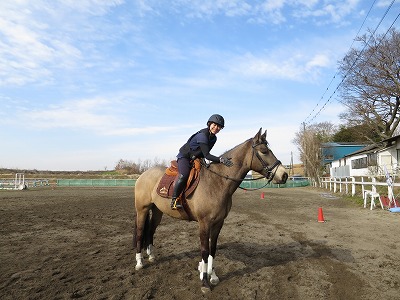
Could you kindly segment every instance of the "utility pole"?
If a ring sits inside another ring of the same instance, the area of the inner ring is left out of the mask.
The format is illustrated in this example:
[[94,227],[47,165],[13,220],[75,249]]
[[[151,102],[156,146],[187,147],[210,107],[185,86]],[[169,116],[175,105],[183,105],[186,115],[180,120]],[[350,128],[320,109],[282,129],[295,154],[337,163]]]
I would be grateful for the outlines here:
[[291,150],[291,154],[290,167],[289,176],[292,175],[293,177],[294,173],[293,158],[293,153]]
[[303,146],[304,156],[303,154],[304,160],[304,176],[307,177],[307,151],[306,144],[307,146],[306,135],[306,130],[305,132],[306,126],[304,121],[303,124]]

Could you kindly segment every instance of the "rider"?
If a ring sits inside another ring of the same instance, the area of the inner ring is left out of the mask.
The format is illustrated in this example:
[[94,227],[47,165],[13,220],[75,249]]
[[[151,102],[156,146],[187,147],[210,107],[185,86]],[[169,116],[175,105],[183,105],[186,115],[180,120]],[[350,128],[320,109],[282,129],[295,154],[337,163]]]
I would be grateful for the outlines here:
[[172,197],[171,206],[172,209],[177,209],[182,208],[182,204],[177,199],[186,186],[190,171],[192,166],[192,162],[197,158],[205,158],[213,162],[222,163],[226,166],[230,167],[233,165],[231,158],[219,157],[210,154],[210,152],[217,140],[216,134],[224,127],[224,118],[218,114],[213,114],[209,119],[207,123],[207,128],[205,128],[192,135],[186,143],[180,148],[177,156],[178,170],[179,174],[174,189]]

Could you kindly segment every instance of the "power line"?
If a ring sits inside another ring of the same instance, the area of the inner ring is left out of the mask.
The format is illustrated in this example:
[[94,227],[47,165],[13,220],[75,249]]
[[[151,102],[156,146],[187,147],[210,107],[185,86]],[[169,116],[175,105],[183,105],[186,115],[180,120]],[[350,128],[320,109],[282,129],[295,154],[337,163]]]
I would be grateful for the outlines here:
[[[323,99],[325,95],[329,89],[332,83],[336,78],[336,76],[340,73],[337,71],[333,77],[328,85],[328,86],[317,103],[316,105],[310,113],[306,118],[304,122],[305,124],[307,120],[313,113],[317,108],[319,104]],[[348,51],[350,51],[351,50],[354,43],[364,25],[372,9],[375,4],[376,0],[374,0],[374,1],[369,9],[369,10],[364,19],[357,33],[355,38],[353,40],[351,45],[350,46]],[[308,121],[311,122],[311,121],[312,120]]]
[[[320,101],[321,101],[329,88],[331,84],[338,74],[340,72],[336,72],[334,76],[328,86],[328,87],[317,104],[312,111],[307,117],[303,123],[308,124],[312,122],[321,112],[331,100],[346,78],[350,71],[351,71],[369,43],[374,36],[377,30],[391,8],[395,0],[392,0],[391,4],[388,7],[386,11],[377,25],[371,35],[367,42],[359,53],[351,66],[333,92],[324,104],[319,110],[312,118],[307,121],[318,106]],[[349,52],[352,46],[360,31],[374,4],[376,0],[375,0],[372,5],[357,34],[350,47]],[[400,15],[400,13],[395,19],[389,28],[386,32],[384,38],[397,20]]]

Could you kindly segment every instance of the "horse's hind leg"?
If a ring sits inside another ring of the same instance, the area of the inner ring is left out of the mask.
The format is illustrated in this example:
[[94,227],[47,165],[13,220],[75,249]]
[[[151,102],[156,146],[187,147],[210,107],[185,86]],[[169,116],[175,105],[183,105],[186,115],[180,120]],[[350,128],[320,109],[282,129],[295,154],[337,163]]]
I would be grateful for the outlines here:
[[148,217],[149,212],[149,208],[148,207],[146,208],[136,208],[136,217],[134,229],[134,239],[133,237],[134,249],[136,246],[136,265],[134,269],[139,270],[143,268],[143,261],[142,250],[145,240],[144,242],[145,236],[145,229]]
[[151,213],[148,232],[146,233],[147,237],[148,243],[146,251],[150,262],[154,262],[155,258],[154,251],[154,235],[156,230],[162,219],[163,213],[155,206],[153,206],[152,210],[151,208]]
[[143,262],[142,249],[145,248],[150,262],[152,262],[155,260],[153,242],[155,232],[157,228],[161,221],[163,214],[154,204],[150,206],[142,209],[137,209],[136,218],[136,224],[134,232],[134,247],[136,247],[136,261],[137,263],[135,269],[139,270],[143,268]]

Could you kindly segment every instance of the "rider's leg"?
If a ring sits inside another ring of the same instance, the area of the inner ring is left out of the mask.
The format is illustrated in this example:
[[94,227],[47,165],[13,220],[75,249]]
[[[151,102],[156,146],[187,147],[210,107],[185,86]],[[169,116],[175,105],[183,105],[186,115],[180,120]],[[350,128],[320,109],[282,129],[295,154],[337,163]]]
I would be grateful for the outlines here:
[[173,193],[172,197],[171,206],[172,209],[178,209],[183,207],[179,200],[178,202],[177,199],[184,189],[186,185],[187,181],[187,177],[181,174],[179,174],[178,178],[175,184]]
[[182,193],[186,186],[190,171],[191,166],[190,165],[190,160],[186,158],[179,158],[177,162],[178,162],[178,165],[179,175],[174,187],[173,196],[172,194],[171,208],[174,209],[182,208],[183,206],[182,205],[177,199],[181,193]]

